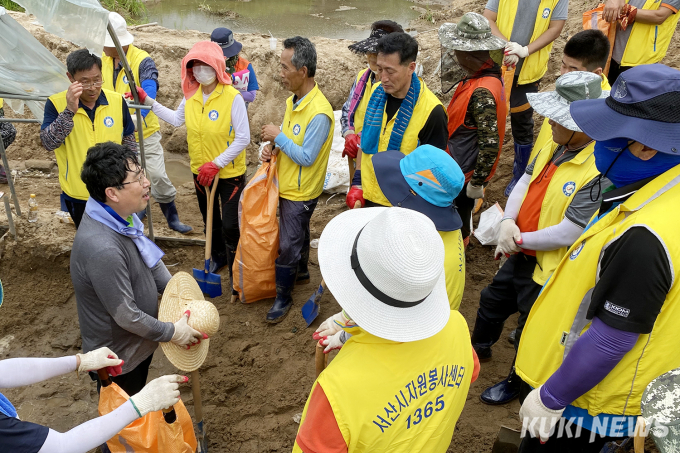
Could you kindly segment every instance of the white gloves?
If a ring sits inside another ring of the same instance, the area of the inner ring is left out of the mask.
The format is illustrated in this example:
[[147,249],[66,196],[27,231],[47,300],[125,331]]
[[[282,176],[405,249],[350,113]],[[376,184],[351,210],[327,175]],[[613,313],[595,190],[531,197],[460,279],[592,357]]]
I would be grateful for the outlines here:
[[155,379],[150,382],[139,392],[130,398],[130,399],[141,418],[146,414],[168,408],[177,403],[180,399],[179,384],[188,382],[188,378],[180,375],[167,375]]
[[188,325],[188,320],[191,313],[187,310],[180,320],[174,323],[175,331],[171,340],[171,342],[180,346],[190,348],[192,345],[200,343],[200,340],[205,337],[202,333],[194,329]]
[[512,68],[517,67],[516,66],[519,61],[519,57],[517,55],[511,54],[513,55],[505,55],[503,62],[503,65],[509,68]]
[[344,311],[342,311],[325,320],[313,334],[313,338],[318,340],[324,337],[329,337],[334,335],[337,333],[342,331],[342,326],[346,326],[351,320],[345,315]]
[[545,406],[541,400],[540,395],[540,390],[542,386],[531,391],[525,400],[519,411],[519,417],[520,421],[530,435],[535,438],[540,438],[541,442],[546,442],[549,438],[553,429],[560,419],[564,409],[556,410],[550,409]]
[[498,259],[501,254],[512,254],[520,252],[522,248],[518,245],[522,243],[520,230],[516,224],[514,219],[508,218],[502,220],[500,226],[500,230],[497,248],[496,249],[496,258]]
[[484,197],[484,190],[483,186],[475,186],[471,184],[473,183],[468,183],[466,187],[466,194],[468,198],[473,199],[479,199]]
[[342,330],[329,337],[324,337],[318,342],[323,346],[325,346],[324,353],[326,354],[333,350],[341,349],[347,339],[351,335],[346,332]]
[[116,354],[106,347],[103,347],[84,354],[76,354],[80,359],[80,364],[78,368],[78,373],[98,370],[107,367],[116,367],[122,364],[124,362],[119,359]]
[[529,51],[527,46],[522,46],[517,43],[513,42],[508,42],[505,47],[505,52],[504,52],[506,56],[515,55],[519,58],[525,58],[529,56]]

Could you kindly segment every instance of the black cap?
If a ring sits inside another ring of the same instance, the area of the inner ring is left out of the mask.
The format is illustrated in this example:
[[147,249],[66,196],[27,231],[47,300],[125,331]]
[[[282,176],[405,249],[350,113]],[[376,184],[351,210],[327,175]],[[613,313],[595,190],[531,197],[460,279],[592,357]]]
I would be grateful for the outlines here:
[[226,28],[221,27],[214,30],[211,35],[211,40],[219,45],[222,49],[223,53],[226,58],[230,58],[236,55],[240,52],[242,48],[242,44],[236,41],[232,31]]

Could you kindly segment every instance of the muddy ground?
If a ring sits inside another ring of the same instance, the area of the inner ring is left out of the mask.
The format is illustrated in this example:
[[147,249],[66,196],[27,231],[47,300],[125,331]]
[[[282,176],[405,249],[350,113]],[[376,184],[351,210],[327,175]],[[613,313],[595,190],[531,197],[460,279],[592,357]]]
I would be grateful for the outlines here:
[[[321,279],[314,249],[310,255],[312,283],[294,290],[295,305],[283,323],[272,326],[263,321],[271,301],[260,301],[251,305],[231,304],[225,296],[213,300],[221,313],[221,331],[211,340],[211,351],[201,371],[204,411],[209,430],[211,452],[290,452],[298,426],[293,419],[302,409],[314,379],[314,343],[310,336],[319,323],[340,309],[330,293],[323,297],[319,318],[307,329],[299,310]],[[22,210],[26,211],[30,193],[35,193],[40,204],[38,224],[28,224],[24,217],[17,219],[18,241],[5,236],[0,244],[0,275],[5,288],[5,302],[0,313],[0,358],[31,356],[54,357],[78,352],[81,344],[73,290],[69,275],[69,254],[75,231],[73,225],[60,223],[54,214],[58,209],[59,184],[55,174],[24,170],[28,159],[54,160],[40,145],[37,125],[20,125],[17,141],[7,150],[12,168],[18,171],[16,183]],[[471,386],[468,401],[458,423],[449,452],[489,452],[500,425],[518,428],[518,402],[495,407],[480,404],[479,395],[486,387],[506,377],[515,351],[504,336],[494,348],[494,360],[483,365],[478,381]],[[95,416],[97,398],[94,382],[71,374],[40,384],[4,392],[17,407],[21,418],[65,431]],[[250,108],[252,143],[249,149],[249,174],[253,174],[260,126],[281,121],[287,92],[276,81],[279,48],[271,52],[267,35],[235,35],[244,45],[244,53],[256,69],[262,90]],[[158,100],[171,108],[180,103],[179,62],[194,42],[209,38],[206,34],[189,31],[180,32],[159,27],[144,27],[134,32],[137,45],[150,52],[159,67],[161,88]],[[355,74],[365,64],[346,49],[350,41],[313,38],[319,55],[317,81],[335,109],[341,108]],[[162,125],[164,144],[178,190],[177,203],[182,220],[195,228],[192,238],[202,238],[202,222],[191,183],[187,183],[186,130]],[[427,85],[440,95],[440,86],[435,73],[440,54],[435,28],[444,21],[454,21],[467,10],[482,11],[483,2],[460,2],[453,8],[432,4],[434,23],[421,19],[410,25],[417,30]],[[473,239],[467,251],[467,271],[465,295],[460,309],[472,329],[481,289],[490,282],[498,267],[491,247],[483,247]],[[569,35],[581,30],[580,12],[595,6],[595,1],[573,0],[570,5],[571,17],[556,44],[543,85],[548,87],[558,75],[562,48]],[[497,201],[504,205],[502,192],[509,179],[512,162],[512,144],[508,132],[499,168],[487,191],[485,207]],[[200,247],[166,248],[165,262],[173,273],[202,265],[203,251]],[[22,14],[11,14],[62,61],[75,46],[46,33]],[[312,238],[318,238],[327,222],[346,208],[342,195],[320,201],[312,220]],[[177,372],[158,349],[152,364],[150,378]],[[153,205],[154,227],[157,235],[174,236],[164,223],[157,204]],[[665,63],[677,67],[677,35]],[[194,410],[190,386],[183,387],[182,397],[190,411]],[[506,324],[506,335],[514,327],[515,317]],[[5,218],[4,207],[0,207],[0,220]],[[440,97],[446,105],[451,96]],[[7,117],[15,115],[6,108]]]

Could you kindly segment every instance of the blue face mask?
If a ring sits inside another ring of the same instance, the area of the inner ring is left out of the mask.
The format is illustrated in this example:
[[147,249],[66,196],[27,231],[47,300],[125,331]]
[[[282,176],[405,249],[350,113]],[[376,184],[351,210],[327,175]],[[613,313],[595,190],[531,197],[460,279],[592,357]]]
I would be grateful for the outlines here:
[[618,188],[661,174],[675,166],[680,164],[680,157],[664,153],[658,152],[650,159],[645,161],[633,155],[628,148],[629,140],[625,138],[619,138],[596,142],[594,152],[596,168]]

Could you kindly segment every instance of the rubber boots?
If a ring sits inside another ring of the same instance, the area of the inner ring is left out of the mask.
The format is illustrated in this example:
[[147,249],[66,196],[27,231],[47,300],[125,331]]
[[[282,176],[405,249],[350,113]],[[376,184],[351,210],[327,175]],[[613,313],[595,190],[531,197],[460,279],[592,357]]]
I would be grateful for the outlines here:
[[296,285],[308,284],[310,281],[310,276],[309,272],[308,267],[310,248],[309,242],[306,242],[301,251],[301,258],[298,264],[296,281]]
[[175,203],[173,200],[172,202],[168,203],[159,203],[162,211],[167,221],[170,228],[182,234],[186,234],[192,231],[193,227],[183,224],[179,219],[179,218]]
[[507,403],[519,397],[520,392],[521,380],[515,372],[514,360],[513,365],[508,377],[504,380],[488,388],[480,395],[480,399],[483,403],[491,405],[499,405]]
[[512,179],[505,190],[505,197],[509,196],[512,190],[516,184],[523,175],[529,162],[530,155],[533,148],[533,144],[524,145],[514,144],[514,150],[515,154],[513,168],[513,175]]
[[276,264],[275,270],[277,295],[273,305],[270,309],[266,316],[266,321],[270,323],[277,323],[283,320],[293,304],[292,293],[296,278],[297,270],[297,265],[293,266],[285,266]]
[[478,312],[471,339],[473,348],[474,348],[480,362],[486,362],[491,360],[492,354],[491,346],[497,342],[501,335],[504,324],[503,322],[495,322],[489,321],[482,317]]

